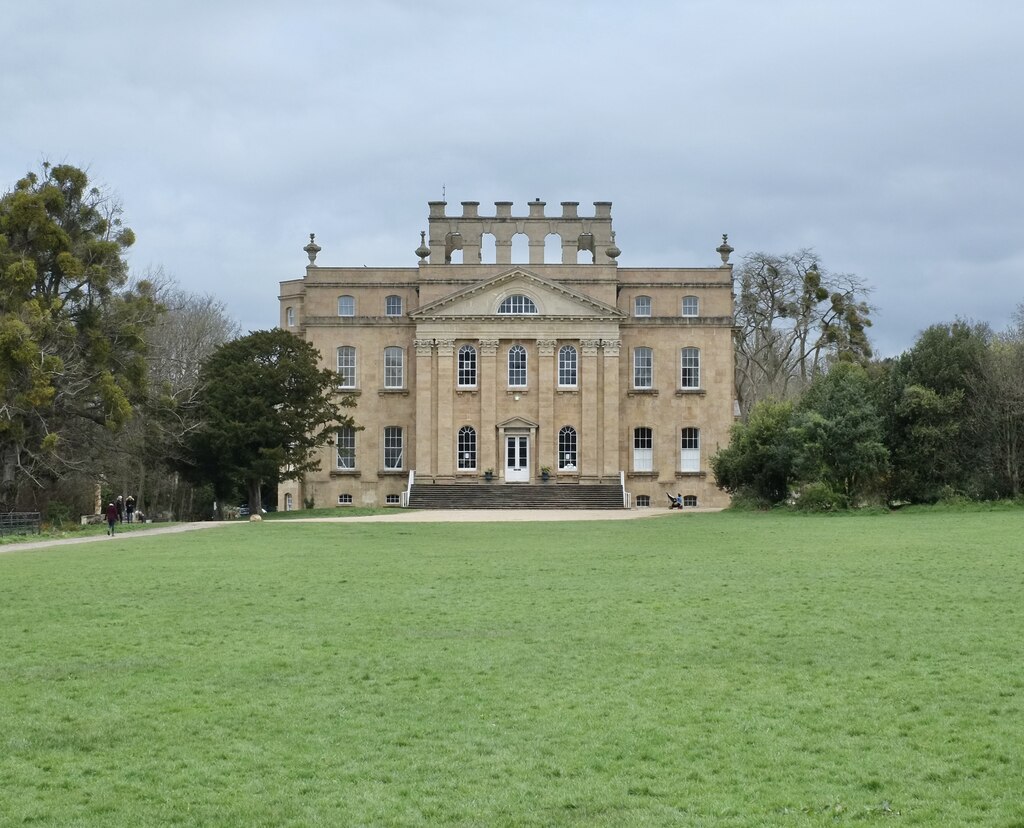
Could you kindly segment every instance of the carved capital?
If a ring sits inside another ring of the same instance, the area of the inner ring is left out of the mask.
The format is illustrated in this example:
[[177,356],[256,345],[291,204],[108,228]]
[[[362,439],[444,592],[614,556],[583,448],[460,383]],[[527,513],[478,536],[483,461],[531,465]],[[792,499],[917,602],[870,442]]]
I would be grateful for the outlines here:
[[454,352],[454,339],[437,339],[437,348],[439,356],[452,356]]
[[482,356],[496,356],[499,340],[495,339],[480,339],[479,343]]
[[606,357],[619,356],[621,345],[621,340],[602,340],[602,346]]
[[414,339],[414,345],[417,356],[430,356],[433,348],[433,340],[429,339]]
[[596,339],[583,339],[581,342],[582,351],[584,356],[596,356],[602,340]]
[[557,341],[553,339],[539,339],[536,341],[539,355],[544,356],[553,356]]

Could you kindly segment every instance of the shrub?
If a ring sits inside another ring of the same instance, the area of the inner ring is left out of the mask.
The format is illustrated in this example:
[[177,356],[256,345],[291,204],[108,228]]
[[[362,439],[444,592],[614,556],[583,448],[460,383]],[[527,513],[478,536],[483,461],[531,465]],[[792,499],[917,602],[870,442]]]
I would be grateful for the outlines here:
[[849,509],[849,501],[846,495],[835,491],[826,483],[820,482],[805,484],[799,491],[793,502],[794,507],[800,511],[815,512],[825,512]]

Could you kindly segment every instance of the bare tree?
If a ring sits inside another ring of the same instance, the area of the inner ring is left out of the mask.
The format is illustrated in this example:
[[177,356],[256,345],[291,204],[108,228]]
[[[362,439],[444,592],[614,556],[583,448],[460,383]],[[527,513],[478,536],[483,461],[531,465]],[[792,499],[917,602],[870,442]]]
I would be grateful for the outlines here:
[[796,396],[833,361],[839,359],[861,362],[872,356],[865,328],[871,325],[870,308],[866,301],[869,290],[862,280],[851,274],[834,274],[823,268],[813,250],[805,249],[792,253],[777,255],[758,252],[746,256],[738,269],[736,368],[737,396],[744,419],[756,402],[769,398],[784,400]]

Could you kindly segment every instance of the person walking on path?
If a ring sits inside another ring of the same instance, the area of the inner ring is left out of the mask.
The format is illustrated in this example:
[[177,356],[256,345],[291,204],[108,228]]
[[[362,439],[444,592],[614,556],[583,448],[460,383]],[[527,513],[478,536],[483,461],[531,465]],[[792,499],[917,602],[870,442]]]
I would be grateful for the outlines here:
[[106,517],[108,525],[108,534],[113,537],[115,530],[115,526],[118,520],[118,510],[114,503],[110,503],[106,509]]
[[129,495],[125,501],[125,513],[128,525],[133,522],[133,516],[135,509],[135,500],[133,496]]
[[120,523],[123,522],[124,512],[124,503],[122,495],[118,495],[115,502],[116,506],[117,521]]

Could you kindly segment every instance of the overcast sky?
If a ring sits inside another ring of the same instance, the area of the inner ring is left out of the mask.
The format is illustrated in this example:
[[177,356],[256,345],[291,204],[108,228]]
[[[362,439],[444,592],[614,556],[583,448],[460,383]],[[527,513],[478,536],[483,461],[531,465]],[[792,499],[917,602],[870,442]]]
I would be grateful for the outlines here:
[[720,263],[714,249],[727,231],[738,262],[746,253],[813,247],[828,269],[856,274],[873,287],[875,349],[881,355],[899,354],[927,325],[962,317],[1004,328],[1024,293],[1024,4],[1017,0],[567,0],[519,0],[513,3],[449,0],[238,1],[0,0],[0,189],[46,160],[79,165],[117,194],[138,240],[129,257],[136,275],[160,267],[186,289],[220,298],[245,331],[277,325],[279,281],[303,276],[308,233],[316,232],[321,265],[414,266],[428,201],[447,196],[450,214],[472,199],[488,214],[494,201],[512,200],[518,215],[538,196],[557,214],[559,201],[612,202],[621,266],[706,266]]

